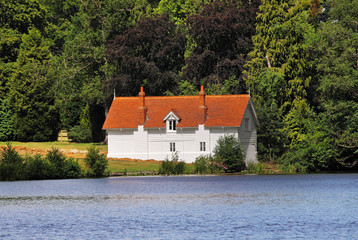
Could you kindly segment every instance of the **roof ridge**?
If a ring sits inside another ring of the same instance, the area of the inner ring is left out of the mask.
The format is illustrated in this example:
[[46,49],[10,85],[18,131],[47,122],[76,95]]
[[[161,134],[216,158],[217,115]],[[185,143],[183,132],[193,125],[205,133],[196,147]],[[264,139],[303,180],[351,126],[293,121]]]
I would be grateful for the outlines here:
[[[183,95],[179,96],[145,96],[145,98],[150,98],[152,99],[159,98],[163,99],[161,98],[198,98],[198,95]],[[206,95],[206,97],[248,97],[251,95],[247,94],[233,94],[229,95]],[[132,99],[139,98],[139,96],[121,96],[119,97],[115,97],[115,99],[127,99],[131,98]]]

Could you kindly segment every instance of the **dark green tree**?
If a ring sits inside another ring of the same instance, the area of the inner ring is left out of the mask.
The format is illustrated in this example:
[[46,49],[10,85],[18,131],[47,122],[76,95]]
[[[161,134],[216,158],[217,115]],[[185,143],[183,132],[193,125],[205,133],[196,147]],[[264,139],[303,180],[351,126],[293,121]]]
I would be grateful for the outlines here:
[[223,165],[224,170],[229,173],[238,172],[242,171],[245,168],[244,155],[239,139],[233,135],[227,135],[219,138],[213,152],[214,154],[214,158],[218,163],[222,163]]
[[[246,91],[245,83],[242,79],[243,66],[246,62],[247,56],[253,47],[251,39],[255,32],[256,13],[258,10],[259,1],[250,1],[249,4],[243,5],[238,1],[215,1],[212,3],[204,6],[200,14],[190,16],[187,21],[189,29],[189,44],[186,46],[192,48],[187,50],[186,66],[183,70],[184,80],[188,81],[198,88],[199,85],[204,84],[209,88],[218,89],[218,91],[211,90],[210,93],[220,93],[220,89],[226,84],[227,91],[232,94]],[[231,81],[232,83],[226,82],[224,81]]]
[[108,161],[105,155],[99,153],[99,149],[94,146],[92,146],[86,150],[88,150],[88,152],[85,159],[84,160],[88,168],[87,174],[86,175],[90,177],[102,177],[108,175],[108,173],[106,170],[108,165]]
[[52,140],[57,136],[58,124],[57,112],[54,106],[54,100],[51,91],[52,84],[47,77],[48,66],[48,62],[51,58],[48,43],[37,29],[31,29],[29,33],[23,35],[22,42],[19,55],[9,84],[10,88],[9,95],[13,113],[13,122],[15,139],[22,141],[45,141]]
[[0,181],[11,181],[23,179],[24,175],[22,158],[20,156],[12,146],[12,144],[8,142],[5,147],[2,147],[2,151],[0,157]]
[[128,96],[132,96],[137,95],[140,86],[145,86],[145,90],[148,95],[162,95],[165,91],[174,89],[177,85],[179,76],[178,73],[184,65],[184,60],[185,40],[184,35],[177,31],[176,25],[169,19],[168,15],[163,15],[141,20],[135,27],[129,29],[119,36],[107,46],[110,61],[114,69],[111,80],[107,82],[107,93],[112,94],[115,87],[117,95]]

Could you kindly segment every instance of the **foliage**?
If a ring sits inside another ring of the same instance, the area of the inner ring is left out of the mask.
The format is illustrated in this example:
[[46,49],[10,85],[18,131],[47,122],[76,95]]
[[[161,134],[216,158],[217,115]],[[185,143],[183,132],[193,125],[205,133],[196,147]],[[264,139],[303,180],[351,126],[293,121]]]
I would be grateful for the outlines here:
[[191,50],[191,54],[186,58],[186,65],[183,71],[183,75],[184,79],[194,84],[196,87],[202,84],[209,85],[215,84],[219,88],[223,86],[224,81],[231,78],[235,80],[235,88],[230,91],[231,94],[238,93],[246,91],[246,86],[242,79],[242,73],[246,58],[252,47],[252,43],[251,38],[255,31],[255,18],[259,1],[253,1],[249,4],[242,6],[236,1],[215,1],[210,4],[204,6],[200,14],[188,16],[187,24],[189,27],[189,34],[190,38],[195,44],[194,48]]
[[108,165],[108,161],[105,155],[99,153],[99,149],[94,146],[92,146],[88,148],[88,152],[85,159],[84,160],[88,168],[86,175],[89,177],[101,177],[106,176],[109,174],[106,170]]
[[65,161],[65,163],[64,170],[66,174],[66,178],[78,178],[82,176],[82,170],[80,165],[77,160],[72,159],[74,158],[70,158]]
[[247,169],[247,173],[250,174],[262,174],[264,173],[263,164],[259,162],[255,163],[250,161],[248,164]]
[[203,155],[198,157],[197,157],[194,163],[195,171],[196,173],[201,174],[218,173],[224,170],[225,170],[226,167],[221,163],[217,162],[211,155]]
[[124,32],[108,45],[108,49],[109,59],[114,67],[111,80],[107,82],[107,94],[112,94],[115,87],[116,92],[123,96],[136,96],[140,86],[145,86],[147,95],[161,95],[167,90],[171,90],[177,86],[178,80],[178,72],[184,65],[184,55],[185,39],[182,33],[176,31],[176,27],[166,14],[143,19],[134,27]]
[[53,149],[49,150],[46,156],[47,159],[51,165],[51,176],[54,178],[64,178],[66,177],[65,166],[66,157],[65,156],[60,150],[56,148],[51,148]]
[[214,152],[214,159],[218,162],[223,164],[225,172],[231,173],[235,172],[239,172],[243,170],[245,168],[244,155],[239,139],[233,135],[224,135],[226,136],[221,136],[218,140],[213,152]]
[[43,159],[40,155],[39,155],[32,156],[26,156],[24,165],[26,174],[26,179],[31,180],[35,180],[48,179],[52,177],[53,169],[51,165],[47,159]]
[[154,9],[154,13],[159,14],[168,13],[170,18],[176,25],[180,25],[184,23],[188,16],[198,13],[202,6],[203,5],[208,3],[211,1],[207,0],[200,1],[194,0],[179,0],[175,1],[167,0],[161,0],[158,5],[158,7]]
[[[358,38],[358,32],[357,23],[354,19],[358,18],[358,0],[340,0],[332,2],[331,8],[327,22],[321,24],[316,34],[311,37],[313,44],[312,50],[320,57],[316,59],[318,75],[318,82],[317,92],[315,100],[319,105],[318,109],[320,125],[325,126],[324,133],[329,142],[334,155],[333,156],[337,161],[348,167],[354,167],[354,163],[358,156],[358,96],[356,89],[358,89],[358,64],[357,60]],[[327,158],[327,162],[332,161],[331,158]]]
[[307,40],[309,35],[314,32],[314,28],[310,21],[310,4],[302,0],[290,1],[263,0],[257,18],[256,33],[253,38],[254,50],[249,54],[250,58],[246,65],[247,73],[247,83],[253,95],[258,111],[259,122],[263,124],[263,128],[258,133],[260,155],[263,160],[271,160],[277,158],[300,142],[305,136],[308,126],[304,126],[302,122],[309,122],[312,114],[309,100],[308,91],[314,75],[314,67],[312,63],[313,55]]
[[79,125],[77,125],[70,129],[68,136],[71,141],[81,143],[88,143],[92,141],[92,136],[91,129],[85,126]]
[[12,121],[12,111],[10,107],[10,103],[9,103],[8,99],[0,99],[0,120],[1,118],[0,125],[0,141],[12,140],[14,132],[14,129]]
[[9,142],[4,148],[3,146],[0,161],[0,181],[31,180],[73,178],[82,177],[82,171],[81,167],[78,162],[73,159],[67,159],[62,152],[55,148],[53,148],[50,150],[45,158],[41,157],[40,155],[21,157],[12,146]]
[[2,149],[0,161],[0,180],[2,181],[4,180],[9,181],[18,180],[23,178],[23,166],[22,159],[20,156],[12,146],[11,143],[7,143],[6,147],[2,147]]
[[184,174],[186,168],[185,163],[186,162],[182,161],[179,160],[179,156],[177,152],[175,152],[172,156],[171,160],[168,159],[168,157],[163,161],[158,171],[158,174],[165,175],[175,175]]
[[13,123],[15,139],[23,141],[44,141],[54,139],[56,136],[58,128],[57,121],[57,112],[53,105],[53,99],[51,93],[51,82],[46,78],[49,57],[51,57],[48,44],[39,31],[35,29],[31,29],[28,34],[23,34],[19,55],[16,63],[16,67],[9,82],[10,89],[9,94],[9,99],[11,103],[13,112]]

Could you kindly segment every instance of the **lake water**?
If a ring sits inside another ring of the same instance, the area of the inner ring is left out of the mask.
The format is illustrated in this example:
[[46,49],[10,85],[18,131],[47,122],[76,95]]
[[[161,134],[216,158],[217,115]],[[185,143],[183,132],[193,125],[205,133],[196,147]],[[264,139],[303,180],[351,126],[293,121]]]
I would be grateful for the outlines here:
[[95,179],[37,181],[0,182],[0,239],[358,239],[358,174],[322,174],[322,175],[202,176],[156,177],[130,177]]

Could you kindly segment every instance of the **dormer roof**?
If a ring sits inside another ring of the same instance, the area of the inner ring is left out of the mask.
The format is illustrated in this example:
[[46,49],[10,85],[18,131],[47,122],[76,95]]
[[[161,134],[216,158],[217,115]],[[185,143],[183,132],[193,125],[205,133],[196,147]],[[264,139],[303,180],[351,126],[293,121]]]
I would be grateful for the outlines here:
[[174,118],[176,121],[180,121],[181,118],[177,111],[174,109],[173,109],[164,117],[163,121],[168,121],[166,120]]

